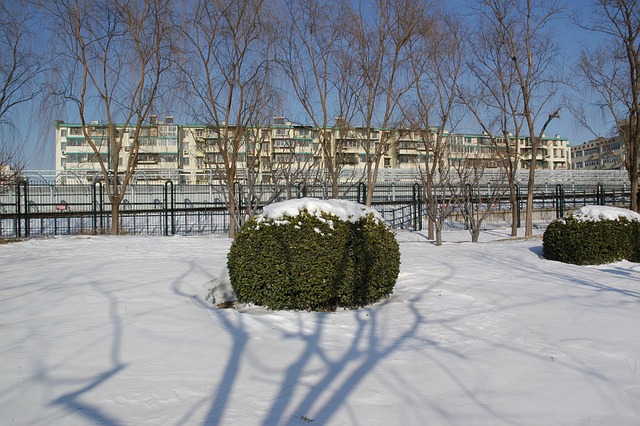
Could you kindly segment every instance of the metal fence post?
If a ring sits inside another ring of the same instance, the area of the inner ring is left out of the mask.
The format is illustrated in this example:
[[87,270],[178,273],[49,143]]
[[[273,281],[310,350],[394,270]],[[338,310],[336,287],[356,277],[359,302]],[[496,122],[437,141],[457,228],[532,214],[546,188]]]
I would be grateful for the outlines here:
[[364,182],[360,182],[358,185],[357,190],[357,202],[361,204],[365,204],[366,202],[366,186]]
[[564,191],[563,187],[561,184],[557,184],[556,187],[555,200],[556,214],[556,218],[558,219],[564,217],[564,206],[565,208]]
[[15,188],[15,212],[16,212],[15,216],[14,229],[14,233],[17,238],[20,238],[22,233],[22,226],[21,222],[22,220],[21,215],[22,217],[21,198],[21,182],[17,182]]
[[16,205],[17,219],[16,236],[21,239],[22,235],[22,220],[24,220],[24,237],[29,239],[30,233],[30,227],[28,185],[27,180],[21,180],[17,183],[16,190]]
[[596,199],[597,197],[596,204],[600,206],[604,206],[606,204],[604,188],[602,184],[598,182],[597,188]]
[[299,182],[297,188],[297,198],[305,198],[307,195],[307,186],[305,182]]
[[166,236],[175,234],[175,222],[174,217],[175,213],[174,192],[174,185],[172,181],[166,180],[164,187],[164,208],[165,230],[164,234]]
[[520,186],[521,185],[517,184],[515,185],[516,199],[517,219],[517,228],[521,228],[521,199]]
[[470,222],[473,217],[473,191],[470,183],[465,183],[465,200],[466,198],[465,208],[468,217],[465,221],[465,229],[468,230]]
[[97,184],[98,184],[95,180],[92,184],[92,206],[93,228],[93,232],[95,236],[97,233],[98,211],[97,192]]
[[92,185],[92,204],[93,224],[94,234],[98,234],[98,228],[102,233],[104,230],[103,190],[102,182],[94,181]]
[[412,216],[413,228],[414,231],[422,231],[422,204],[421,189],[420,185],[416,182],[413,186],[412,206],[413,214]]

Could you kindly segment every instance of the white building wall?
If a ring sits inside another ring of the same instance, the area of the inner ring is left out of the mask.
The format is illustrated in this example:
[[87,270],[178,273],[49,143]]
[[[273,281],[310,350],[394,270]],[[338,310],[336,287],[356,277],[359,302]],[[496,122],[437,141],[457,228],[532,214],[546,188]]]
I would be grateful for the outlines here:
[[[171,122],[158,121],[153,125],[145,126],[140,148],[137,169],[144,178],[162,180],[181,174],[186,182],[210,182],[218,169],[216,164],[222,157],[215,139],[219,137],[217,132],[203,125],[178,125]],[[322,164],[322,154],[318,132],[310,127],[284,121],[279,124],[258,129],[253,129],[248,133],[240,150],[237,165],[238,179],[242,179],[245,173],[247,158],[254,158],[255,171],[267,179],[272,170],[279,167],[279,161],[294,157],[295,165],[307,167],[312,163]],[[432,155],[428,151],[423,139],[425,132],[402,130],[388,130],[388,134],[376,130],[371,134],[374,145],[385,139],[390,144],[380,161],[380,169],[414,170]],[[56,122],[56,172],[68,171],[88,175],[101,172],[93,150],[86,143],[80,125]],[[478,134],[453,134],[447,134],[449,150],[446,155],[450,162],[469,157],[486,161],[489,167],[497,167],[494,150],[487,142],[489,136]],[[342,146],[344,168],[363,170],[366,164],[365,133],[363,128],[355,128],[348,131],[333,128],[332,133],[332,143]],[[538,156],[538,167],[547,170],[566,170],[571,168],[571,159],[568,140],[557,136],[552,138],[543,138]],[[108,157],[109,150],[102,123],[95,123],[89,129],[92,137],[101,148],[102,155]],[[523,139],[517,143],[520,154],[521,168],[526,169],[530,159],[527,140]],[[129,160],[130,148],[126,143],[119,160],[123,164]],[[118,127],[118,132],[130,130]]]

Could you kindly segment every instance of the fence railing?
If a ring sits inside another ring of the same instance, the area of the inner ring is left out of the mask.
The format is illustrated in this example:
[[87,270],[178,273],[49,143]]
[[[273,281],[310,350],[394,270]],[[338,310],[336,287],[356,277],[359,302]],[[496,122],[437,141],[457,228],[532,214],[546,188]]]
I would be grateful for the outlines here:
[[[43,237],[61,235],[110,233],[112,224],[111,206],[104,183],[96,182],[88,185],[72,184],[66,185],[22,182],[16,184],[0,186],[0,238]],[[229,230],[230,222],[225,188],[219,185],[183,184],[168,181],[163,184],[135,184],[128,187],[119,210],[121,229],[124,233],[135,234],[162,235],[226,234]],[[623,185],[618,189],[597,185],[591,186],[563,185],[559,184],[554,187],[547,186],[535,188],[533,200],[534,220],[538,226],[546,226],[550,221],[584,205],[590,204],[628,206],[630,201],[630,191]],[[417,183],[386,183],[375,186],[371,203],[394,228],[401,229],[421,230],[427,219],[425,212],[426,204],[422,186]],[[327,187],[299,183],[293,189],[266,185],[246,188],[239,184],[235,188],[244,219],[270,202],[282,201],[291,198],[310,197],[327,198]],[[511,206],[505,189],[496,197],[496,187],[475,188],[476,197],[471,201],[476,211],[493,210],[483,224],[484,228],[511,226]],[[364,203],[367,191],[364,183],[340,186],[338,195],[343,199]],[[466,226],[464,215],[455,212],[445,219],[444,229],[461,229]],[[526,194],[519,189],[518,218],[524,220]],[[436,188],[443,198],[452,197],[452,193],[445,188]]]

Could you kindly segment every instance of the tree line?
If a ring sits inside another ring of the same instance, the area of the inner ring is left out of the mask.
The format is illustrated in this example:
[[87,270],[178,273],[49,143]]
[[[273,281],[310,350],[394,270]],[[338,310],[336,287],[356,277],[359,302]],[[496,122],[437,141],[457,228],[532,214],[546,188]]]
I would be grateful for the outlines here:
[[[443,221],[455,206],[438,197],[437,188],[454,181],[464,183],[451,189],[464,198],[483,172],[476,162],[462,161],[447,168],[448,132],[469,116],[489,138],[508,187],[514,214],[512,233],[517,236],[516,176],[521,160],[513,142],[528,136],[530,151],[527,209],[531,208],[538,146],[547,127],[564,110],[588,126],[585,102],[566,102],[560,95],[569,82],[565,77],[552,22],[565,14],[560,0],[477,0],[460,10],[447,10],[445,1],[431,0],[0,0],[0,120],[3,141],[0,147],[0,172],[6,182],[8,170],[20,170],[20,152],[13,140],[17,109],[27,103],[53,114],[73,114],[84,126],[98,116],[107,127],[110,159],[101,157],[101,147],[82,126],[86,141],[97,156],[113,211],[113,233],[118,233],[120,203],[135,171],[144,127],[156,112],[172,108],[189,120],[215,128],[217,160],[213,166],[226,186],[233,233],[243,217],[236,191],[237,162],[249,143],[256,154],[245,158],[249,176],[255,162],[261,161],[262,134],[254,131],[275,116],[289,116],[316,129],[319,144],[316,159],[277,171],[290,182],[311,174],[329,183],[331,197],[339,197],[339,179],[346,165],[341,144],[333,137],[336,126],[347,131],[353,124],[363,131],[359,142],[364,150],[364,179],[370,204],[382,157],[389,151],[392,134],[378,129],[398,128],[421,132],[425,160],[416,166],[422,181],[429,220],[429,237],[438,239]],[[640,3],[632,0],[591,0],[590,16],[576,17],[573,24],[603,35],[601,45],[586,48],[572,71],[592,100],[591,105],[607,115],[627,147],[625,163],[631,182],[631,209],[638,211],[638,161],[640,149],[640,63]],[[532,235],[532,214],[526,214],[525,235]],[[126,146],[130,151],[124,163],[117,162]],[[119,133],[117,125],[131,130]]]

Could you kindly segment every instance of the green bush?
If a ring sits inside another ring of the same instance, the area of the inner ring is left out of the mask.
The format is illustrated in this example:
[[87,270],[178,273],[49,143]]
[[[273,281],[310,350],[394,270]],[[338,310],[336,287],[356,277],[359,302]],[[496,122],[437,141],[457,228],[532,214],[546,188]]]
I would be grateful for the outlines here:
[[640,263],[640,222],[632,221],[630,225],[632,229],[631,231],[632,247],[633,245],[632,252],[632,257],[627,260],[634,262]]
[[624,217],[614,220],[579,220],[572,216],[556,220],[549,225],[543,234],[543,253],[545,258],[562,262],[580,265],[595,265],[624,260],[636,261],[640,260],[640,222],[628,220]]
[[374,218],[371,213],[354,222],[340,220],[337,216],[326,212],[316,215],[304,210],[297,216],[285,216],[277,220],[260,217],[248,220],[235,238],[228,255],[228,267],[231,284],[240,303],[252,303],[276,310],[306,310],[321,311],[334,310],[338,307],[357,308],[376,302],[391,294],[399,273],[400,253],[393,231],[384,223]]

